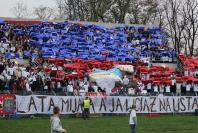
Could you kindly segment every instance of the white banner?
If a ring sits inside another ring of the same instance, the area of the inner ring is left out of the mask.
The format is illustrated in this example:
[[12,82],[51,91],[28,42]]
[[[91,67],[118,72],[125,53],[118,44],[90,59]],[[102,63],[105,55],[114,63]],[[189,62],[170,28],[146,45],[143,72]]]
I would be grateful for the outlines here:
[[[90,108],[90,112],[93,113],[129,113],[129,108],[133,105],[131,104],[135,104],[136,106],[137,113],[180,113],[195,112],[195,109],[198,109],[198,96],[194,97],[189,96],[181,97],[113,97],[109,96],[107,97],[90,97],[92,100],[92,104]],[[16,96],[16,110],[17,114],[51,114],[54,106],[59,106],[60,110],[61,110],[61,114],[70,114],[81,113],[82,111],[82,106],[81,108],[82,101],[85,97],[78,97],[56,96],[46,96],[33,95],[29,96]]]

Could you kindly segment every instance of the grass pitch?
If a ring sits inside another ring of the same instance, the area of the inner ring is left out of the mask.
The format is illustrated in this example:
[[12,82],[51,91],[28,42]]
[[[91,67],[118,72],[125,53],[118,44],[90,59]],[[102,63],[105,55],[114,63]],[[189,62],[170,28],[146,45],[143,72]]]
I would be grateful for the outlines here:
[[[170,116],[152,117],[138,116],[138,120],[137,133],[198,133],[198,117],[196,116],[192,116],[181,115],[177,116]],[[63,127],[67,129],[69,133],[130,133],[130,129],[128,124],[129,118],[126,116],[106,116],[97,118],[92,118],[89,120],[84,120],[80,118],[61,118],[62,123]],[[11,119],[7,120],[3,119],[0,119],[0,133],[50,133],[50,123],[49,119],[45,118],[38,118],[34,119]]]

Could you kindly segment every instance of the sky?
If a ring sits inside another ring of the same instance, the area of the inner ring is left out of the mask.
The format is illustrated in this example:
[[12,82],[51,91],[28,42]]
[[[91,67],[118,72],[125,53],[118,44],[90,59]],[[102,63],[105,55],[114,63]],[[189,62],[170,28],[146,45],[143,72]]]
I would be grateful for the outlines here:
[[0,0],[0,17],[14,17],[14,16],[11,10],[16,4],[19,1],[21,1],[26,4],[28,8],[30,11],[31,12],[32,12],[34,8],[39,6],[42,5],[51,7],[55,7],[55,3],[54,0]]

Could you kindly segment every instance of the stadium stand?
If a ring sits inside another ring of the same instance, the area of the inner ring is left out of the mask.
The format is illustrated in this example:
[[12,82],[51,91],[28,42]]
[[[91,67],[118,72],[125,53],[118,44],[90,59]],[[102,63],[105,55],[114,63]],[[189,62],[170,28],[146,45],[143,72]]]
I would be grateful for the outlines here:
[[[86,95],[88,93],[98,93],[112,95],[157,95],[161,93],[167,95],[197,95],[198,87],[198,82],[195,76],[180,74],[171,67],[163,66],[152,66],[152,62],[167,62],[171,63],[175,62],[176,54],[174,50],[169,45],[168,39],[161,29],[157,27],[137,26],[117,26],[108,28],[101,25],[85,24],[67,22],[43,22],[37,21],[33,22],[12,20],[6,21],[1,20],[0,23],[0,51],[1,55],[0,72],[0,77],[1,93],[11,93],[24,95],[31,94],[70,95]],[[16,62],[15,59],[26,60],[30,62],[26,66]],[[185,57],[178,56],[180,60]],[[124,67],[116,67],[121,65]]]

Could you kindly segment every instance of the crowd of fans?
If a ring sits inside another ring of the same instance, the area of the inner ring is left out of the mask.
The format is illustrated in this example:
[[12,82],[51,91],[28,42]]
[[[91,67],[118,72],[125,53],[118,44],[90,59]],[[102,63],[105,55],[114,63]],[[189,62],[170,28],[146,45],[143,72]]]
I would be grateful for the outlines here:
[[[65,69],[60,66],[56,67],[55,65],[49,64],[46,61],[43,66],[37,67],[33,67],[29,65],[28,66],[17,64],[13,61],[5,60],[2,56],[0,66],[0,88],[1,93],[27,95],[33,94],[58,95],[66,95],[73,96],[84,95],[88,92],[93,93],[93,92],[98,93],[105,93],[105,88],[101,88],[97,86],[96,82],[91,82],[88,76],[84,76],[83,78],[75,78],[56,80],[52,79],[53,73],[46,72],[44,68],[46,65],[50,66],[52,70],[58,70],[63,71],[61,70]],[[142,83],[141,80],[136,81],[130,76],[125,75],[122,83],[120,82],[116,83],[116,87],[113,90],[111,95],[118,95],[122,96],[135,95],[157,95],[162,94],[170,96],[173,95],[197,95],[198,89],[198,84],[190,82],[176,82],[175,78],[172,78],[171,83],[166,84],[152,83]]]
[[[76,95],[85,95],[86,92],[104,92],[104,90],[103,90],[94,83],[89,82],[88,77],[81,78],[77,79],[72,78],[72,79],[56,81],[51,79],[51,73],[45,72],[43,67],[34,67],[21,65],[16,63],[9,60],[4,61],[2,57],[1,59],[0,70],[0,83],[1,93],[8,93],[25,95],[30,94],[46,94],[57,95],[55,94],[64,95],[71,95],[69,96]],[[52,66],[53,71],[54,70],[62,70],[62,68],[60,67]]]
[[[44,58],[42,49],[30,44],[30,40],[31,38],[30,33],[27,32],[19,34],[15,29],[19,29],[23,31],[30,30],[27,26],[23,25],[9,24],[5,24],[0,26],[0,93],[8,93],[24,95],[38,94],[63,95],[76,96],[80,95],[84,95],[88,92],[105,93],[105,88],[100,88],[96,83],[89,80],[88,72],[85,71],[79,78],[79,76],[67,78],[63,77],[58,81],[51,78],[55,76],[52,72],[46,71],[46,68],[56,71],[63,71],[69,74],[80,74],[74,69],[67,69],[60,65],[55,64],[48,61],[48,59]],[[173,77],[172,85],[161,85],[153,83],[143,84],[139,79],[137,83],[132,76],[126,74],[123,79],[123,83],[116,83],[114,90],[111,95],[156,95],[160,94],[171,95],[180,95],[183,93],[192,92],[188,94],[197,94],[198,89],[197,85],[193,84],[177,84]],[[143,30],[145,36],[143,37],[135,36],[136,31],[133,29],[125,28],[124,32],[130,36],[126,39],[133,44],[140,46],[140,49],[154,50],[155,48],[146,47],[142,47],[139,44],[143,42],[142,38],[151,38],[150,34]],[[25,61],[28,63],[22,63],[19,61]],[[127,45],[126,47],[133,47]],[[171,55],[171,61],[173,58]]]

